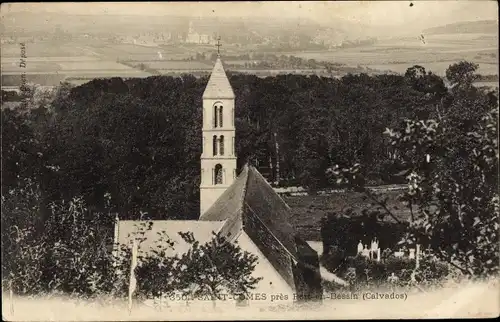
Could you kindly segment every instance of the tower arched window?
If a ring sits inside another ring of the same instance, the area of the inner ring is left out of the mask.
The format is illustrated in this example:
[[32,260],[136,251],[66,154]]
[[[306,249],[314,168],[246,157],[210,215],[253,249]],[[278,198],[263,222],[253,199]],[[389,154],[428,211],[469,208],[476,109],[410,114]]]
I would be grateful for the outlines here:
[[214,169],[214,183],[215,185],[224,183],[223,182],[223,169],[221,164],[217,164]]
[[218,144],[217,140],[217,136],[214,135],[213,138],[213,156],[216,156],[217,154],[217,144]]
[[223,107],[221,106],[219,106],[219,127],[223,127]]
[[219,141],[219,153],[220,155],[224,155],[224,136],[222,136],[224,135],[220,136]]
[[217,128],[218,126],[218,106],[216,106],[218,105],[214,106],[214,112],[213,116],[214,128]]
[[217,105],[214,105],[213,110],[213,124],[214,128],[219,128],[223,126],[223,109],[222,105],[219,105],[221,103],[216,103]]

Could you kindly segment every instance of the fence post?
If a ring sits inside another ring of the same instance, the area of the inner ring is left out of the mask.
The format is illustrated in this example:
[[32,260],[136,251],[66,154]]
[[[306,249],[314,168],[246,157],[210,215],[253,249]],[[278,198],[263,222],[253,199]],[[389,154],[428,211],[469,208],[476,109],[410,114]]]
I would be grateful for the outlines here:
[[12,281],[12,280],[10,280],[9,283],[9,289],[10,305],[10,312],[13,319],[14,313],[13,296]]
[[135,290],[137,281],[136,280],[135,273],[135,269],[137,265],[137,252],[138,244],[137,246],[137,241],[134,237],[134,239],[132,247],[131,265],[130,272],[129,293],[129,314],[131,314],[132,306],[132,296]]
[[416,269],[420,268],[419,267],[420,253],[420,244],[416,244]]

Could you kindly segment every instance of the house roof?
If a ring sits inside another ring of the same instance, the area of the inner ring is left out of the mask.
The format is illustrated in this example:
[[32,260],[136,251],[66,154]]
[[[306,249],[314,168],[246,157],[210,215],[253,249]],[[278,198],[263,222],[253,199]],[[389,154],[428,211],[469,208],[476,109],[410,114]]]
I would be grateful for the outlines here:
[[245,165],[241,173],[233,183],[204,214],[200,217],[200,221],[225,221],[224,225],[220,232],[231,238],[237,238],[241,229],[245,232],[268,259],[275,268],[289,284],[293,284],[293,273],[290,268],[291,262],[298,262],[313,254],[318,255],[308,244],[300,240],[288,219],[289,213],[289,207],[267,182],[263,176],[252,166]]
[[255,167],[251,166],[245,165],[242,171],[235,181],[200,218],[200,220],[207,221],[223,221],[227,219],[228,223],[240,217],[244,210],[253,212],[258,218],[285,246],[291,254],[295,254],[296,250],[294,239],[295,231],[288,221],[288,212],[289,208],[283,200],[273,189]]
[[208,98],[217,99],[217,98],[224,99],[234,99],[235,97],[234,93],[226,74],[222,62],[218,56],[202,97],[204,99],[210,99]]
[[[213,237],[213,233],[217,233],[225,222],[213,221],[179,220],[153,220],[149,221],[145,220],[138,221],[130,220],[123,220],[118,222],[118,244],[131,246],[134,236],[142,240],[139,246],[139,255],[151,254],[162,237],[174,244],[166,250],[166,256],[173,256],[183,254],[189,250],[190,245],[183,240],[178,232],[192,232],[195,239],[202,244],[206,243]],[[163,245],[169,245],[165,242],[162,242]]]
[[249,165],[249,171],[246,191],[244,201],[247,207],[269,230],[281,243],[293,257],[297,257],[297,249],[294,238],[296,234],[294,229],[289,222],[289,209],[287,205],[283,200],[273,189],[261,174],[253,167]]

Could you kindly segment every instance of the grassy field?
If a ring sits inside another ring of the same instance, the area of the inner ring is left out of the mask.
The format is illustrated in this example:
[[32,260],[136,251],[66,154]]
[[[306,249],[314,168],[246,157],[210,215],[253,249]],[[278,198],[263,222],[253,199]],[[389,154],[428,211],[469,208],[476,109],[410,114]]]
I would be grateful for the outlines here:
[[[454,61],[432,62],[423,62],[418,64],[422,65],[427,71],[431,71],[435,74],[442,76],[445,76],[445,72],[448,67],[452,64],[456,63],[459,60],[452,60]],[[417,64],[415,63],[399,63],[395,64],[372,64],[367,66],[371,68],[383,71],[391,71],[404,74],[408,68],[409,68]],[[498,64],[479,63],[478,73],[486,75],[497,74],[498,72]]]
[[[290,206],[291,210],[290,222],[297,230],[299,234],[303,239],[313,241],[321,241],[320,230],[320,221],[326,214],[334,212],[339,213],[351,208],[359,215],[363,209],[381,209],[371,205],[371,200],[367,199],[364,194],[353,192],[340,192],[329,195],[307,196],[283,196],[284,201]],[[403,203],[397,200],[400,191],[388,191],[380,195],[379,199],[386,197],[388,198],[388,206],[400,221],[407,221],[410,217],[410,211],[405,207]],[[394,221],[390,216],[386,216],[385,220]]]
[[187,70],[191,69],[196,70],[210,70],[214,67],[210,64],[194,61],[163,61],[160,60],[156,61],[145,62],[144,64],[149,67],[153,69],[160,70]]
[[[29,57],[55,57],[78,56],[82,56],[82,50],[78,44],[70,43],[62,44],[51,42],[39,42],[35,43],[25,43],[26,51],[26,55]],[[2,61],[6,57],[20,57],[20,44],[2,44]]]
[[444,34],[438,35],[424,36],[424,42],[417,37],[404,39],[394,39],[382,40],[373,45],[351,48],[339,48],[321,52],[306,52],[288,53],[302,58],[328,61],[342,63],[351,66],[363,66],[381,70],[388,70],[396,72],[405,72],[407,68],[417,64],[421,65],[437,74],[443,75],[447,67],[451,64],[461,60],[472,61],[480,65],[480,73],[487,74],[498,74],[498,37],[490,34]]
[[[26,43],[26,68],[19,68],[20,54],[19,44],[3,44],[1,65],[2,79],[2,84],[6,86],[19,86],[21,82],[20,74],[25,72],[27,81],[43,85],[52,86],[67,78],[82,78],[89,80],[96,78],[123,77],[144,77],[151,76],[151,74],[116,62],[117,57],[122,53],[128,54],[121,48],[114,48],[102,42],[93,42],[66,43],[56,46],[52,42]],[[138,48],[139,53],[146,51],[141,46],[133,46]],[[151,47],[146,52],[153,53]],[[157,58],[157,52],[154,57]]]
[[89,61],[85,62],[60,62],[61,69],[65,71],[74,70],[125,70],[132,69],[131,67],[118,63],[114,61]]
[[475,86],[480,87],[499,88],[499,82],[477,82],[476,81]]
[[[100,61],[99,57],[93,56],[64,56],[66,57],[58,56],[49,57],[37,56],[30,56],[26,59],[30,62],[56,62],[54,63],[61,62],[81,62],[96,61]],[[2,57],[2,64],[7,63],[19,62],[19,55],[14,57]]]
[[27,72],[25,73],[34,72],[44,72],[49,71],[53,72],[62,70],[62,67],[58,63],[49,61],[49,62],[34,61],[34,62],[30,61],[26,63],[25,67],[20,67],[19,61],[6,62],[2,61],[1,66],[1,70],[2,74],[9,73],[18,73]]

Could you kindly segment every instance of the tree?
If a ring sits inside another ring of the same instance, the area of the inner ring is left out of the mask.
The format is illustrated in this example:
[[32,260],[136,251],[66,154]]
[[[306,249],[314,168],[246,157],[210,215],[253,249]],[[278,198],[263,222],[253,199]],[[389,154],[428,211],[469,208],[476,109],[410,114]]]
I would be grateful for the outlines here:
[[51,216],[45,223],[43,240],[48,252],[46,260],[46,265],[43,270],[45,280],[51,291],[55,290],[70,294],[75,294],[92,296],[111,290],[112,282],[109,278],[112,270],[112,254],[109,248],[113,241],[110,228],[113,218],[108,214],[89,212],[82,198],[77,196],[68,202],[60,203],[55,203],[51,205],[52,212]]
[[180,233],[182,237],[191,247],[189,251],[181,256],[178,264],[182,272],[180,280],[184,283],[182,288],[188,293],[197,297],[202,296],[208,296],[213,302],[214,307],[217,299],[223,299],[226,295],[238,296],[247,296],[250,290],[255,289],[256,285],[263,277],[253,277],[252,275],[258,260],[257,256],[242,250],[237,244],[233,244],[219,234],[214,234],[214,237],[208,242],[201,245],[194,238],[191,232],[187,233]]
[[40,233],[38,229],[38,213],[40,210],[40,190],[38,184],[34,181],[30,179],[24,179],[20,181],[18,186],[14,188],[2,189],[2,201],[1,206],[2,214],[1,218],[2,228],[2,238],[1,242],[2,252],[2,287],[11,289],[17,294],[32,294],[44,290],[41,286],[43,257],[46,255],[46,245],[39,240]]
[[[498,104],[488,98],[492,94],[466,87],[460,87],[452,92],[452,97],[441,112],[438,119],[418,120],[407,119],[394,129],[387,129],[385,133],[389,137],[391,145],[401,152],[398,160],[405,168],[408,189],[402,196],[411,211],[410,229],[403,242],[410,244],[419,243],[431,249],[438,258],[449,263],[466,275],[475,276],[483,276],[497,273],[499,260],[498,247],[498,210],[499,206],[498,191]],[[384,208],[387,213],[397,219],[383,200],[378,200],[365,186],[366,169],[358,164],[348,169],[335,168],[331,170],[338,183],[346,183],[352,188],[365,193]],[[466,83],[472,78],[461,72],[457,72],[455,67],[451,66],[446,75],[462,75]],[[467,71],[472,64],[462,64]],[[458,82],[461,78],[453,78]]]
[[[111,244],[103,216],[95,213],[89,214],[81,198],[74,198],[68,202],[53,203],[51,209],[51,216],[44,221],[39,217],[41,197],[38,186],[29,179],[24,186],[17,190],[12,190],[8,194],[22,197],[2,200],[2,223],[6,230],[2,232],[2,246],[3,258],[2,267],[3,277],[2,281],[10,286],[16,294],[29,295],[58,292],[83,296],[94,296],[111,291],[114,282],[112,266],[113,260],[112,255],[107,246]],[[12,201],[16,201],[15,209],[12,205]],[[15,215],[14,221],[7,219]]]
[[479,78],[476,72],[479,66],[478,64],[473,63],[465,61],[460,62],[455,64],[450,65],[446,72],[446,77],[452,86],[457,85],[461,87],[470,87],[475,80]]
[[[208,78],[183,77],[152,77],[144,79],[98,79],[74,88],[64,84],[51,96],[33,95],[33,108],[26,113],[20,109],[3,111],[4,125],[2,129],[5,185],[15,184],[18,172],[37,170],[37,176],[46,202],[68,200],[77,195],[82,195],[90,209],[102,207],[104,193],[109,192],[112,197],[112,206],[126,216],[145,210],[163,220],[166,214],[174,214],[180,218],[191,218],[198,208],[199,156],[201,148],[201,97]],[[442,114],[445,107],[440,106],[439,82],[427,73],[418,80],[419,87],[403,76],[391,75],[372,76],[364,75],[348,75],[341,79],[286,75],[261,79],[252,75],[229,75],[236,94],[236,147],[240,166],[246,159],[259,159],[260,165],[280,162],[280,177],[291,185],[300,181],[314,190],[325,186],[324,170],[333,162],[347,167],[353,160],[369,166],[371,183],[394,182],[393,175],[386,175],[391,168],[390,146],[381,133],[386,126],[394,127],[399,118],[432,115],[438,108]],[[279,140],[279,161],[274,144],[274,132]],[[49,171],[46,167],[55,167],[58,171]],[[290,60],[282,56],[283,63]]]
[[[158,239],[154,243],[154,249],[144,255],[139,255],[139,264],[135,272],[138,283],[138,292],[141,296],[146,298],[157,297],[161,298],[172,294],[177,290],[181,280],[179,265],[177,265],[179,261],[178,256],[167,256],[167,251],[174,248],[174,243],[164,231],[160,231]],[[143,223],[135,237],[139,240],[139,249],[144,239],[143,234],[152,227],[153,222],[150,221],[146,224]],[[129,250],[125,248],[121,250],[128,255]],[[126,256],[127,260],[130,257]]]
[[[409,167],[408,181],[409,189],[406,195],[406,200],[417,206],[410,236],[408,237],[428,245],[442,259],[452,264],[464,273],[472,275],[487,275],[498,272],[498,248],[498,209],[499,205],[498,194],[498,107],[483,116],[482,120],[471,132],[457,133],[456,127],[450,128],[445,119],[440,122],[430,121],[424,122],[407,121],[405,129],[389,132],[392,142],[401,149],[406,149],[412,151],[405,160]],[[407,144],[414,144],[411,148]]]

